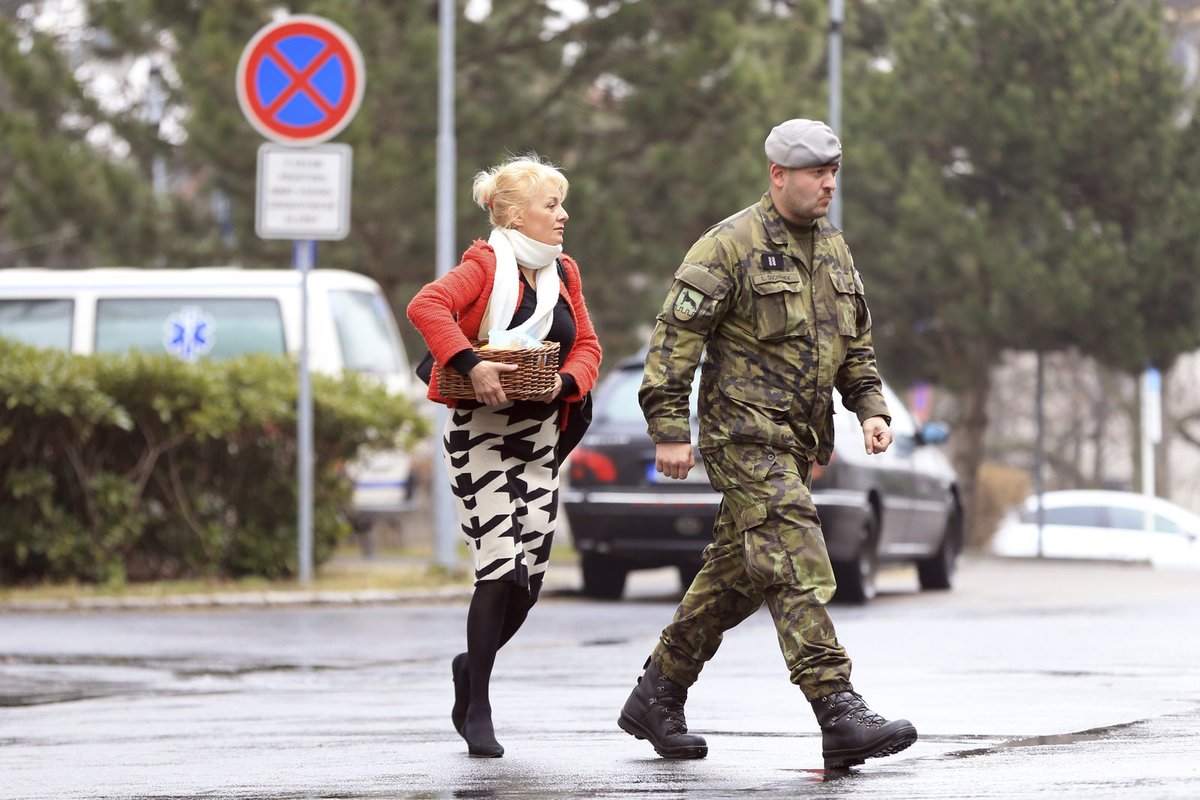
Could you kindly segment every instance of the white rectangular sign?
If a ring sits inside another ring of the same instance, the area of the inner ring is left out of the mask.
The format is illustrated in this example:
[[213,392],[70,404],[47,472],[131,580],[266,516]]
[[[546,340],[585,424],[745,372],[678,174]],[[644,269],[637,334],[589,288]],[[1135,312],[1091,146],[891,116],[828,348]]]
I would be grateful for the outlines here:
[[307,147],[296,147],[264,143],[258,150],[257,181],[256,231],[262,239],[323,240],[341,240],[348,235],[350,228],[350,210],[352,147],[344,144],[330,144]]

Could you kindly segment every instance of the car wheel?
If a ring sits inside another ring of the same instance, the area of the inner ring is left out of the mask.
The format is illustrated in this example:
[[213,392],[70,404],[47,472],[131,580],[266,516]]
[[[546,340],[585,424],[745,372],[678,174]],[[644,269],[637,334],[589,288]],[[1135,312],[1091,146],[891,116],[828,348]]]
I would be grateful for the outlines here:
[[628,570],[618,562],[595,553],[585,553],[580,556],[583,586],[582,593],[593,598],[614,600],[622,598]]
[[917,562],[918,578],[922,590],[947,590],[951,588],[958,558],[961,551],[962,531],[962,513],[956,502],[947,520],[938,550],[932,557]]
[[877,593],[876,582],[878,563],[877,549],[879,524],[875,514],[871,513],[864,524],[860,543],[854,560],[847,562],[837,562],[833,564],[837,587],[834,599],[845,603],[862,604],[874,599]]

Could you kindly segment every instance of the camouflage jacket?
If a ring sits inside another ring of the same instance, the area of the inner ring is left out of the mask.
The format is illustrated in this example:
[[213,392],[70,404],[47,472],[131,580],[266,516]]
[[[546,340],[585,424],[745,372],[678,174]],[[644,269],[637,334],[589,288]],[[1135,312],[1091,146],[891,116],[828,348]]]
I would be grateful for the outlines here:
[[678,270],[651,339],[639,399],[654,442],[690,441],[688,401],[693,375],[704,353],[699,389],[700,449],[707,450],[734,441],[756,442],[788,449],[826,464],[833,448],[833,386],[839,390],[846,408],[856,413],[860,422],[872,416],[889,417],[878,374],[871,335],[871,320],[859,275],[840,231],[823,218],[814,225],[812,265],[805,264],[804,251],[777,211],[768,193],[756,204],[713,226],[692,246]]

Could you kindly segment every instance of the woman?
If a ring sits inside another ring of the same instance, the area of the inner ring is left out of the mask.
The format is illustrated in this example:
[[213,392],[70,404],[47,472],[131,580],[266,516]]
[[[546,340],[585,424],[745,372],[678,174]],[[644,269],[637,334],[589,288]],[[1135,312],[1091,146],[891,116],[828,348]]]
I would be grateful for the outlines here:
[[[521,156],[475,176],[473,200],[488,212],[492,230],[488,242],[475,241],[456,268],[419,291],[407,308],[409,318],[425,340],[436,362],[468,377],[478,401],[450,400],[439,395],[435,371],[427,397],[452,407],[445,430],[445,461],[461,526],[474,560],[475,586],[467,617],[467,651],[451,661],[456,696],[451,718],[473,757],[500,757],[504,751],[494,735],[488,687],[497,651],[519,630],[540,591],[547,566],[557,510],[559,465],[556,450],[561,428],[596,381],[602,353],[586,309],[577,262],[562,253],[568,183],[562,173],[535,155]],[[560,368],[549,391],[530,400],[508,400],[501,385],[500,374],[518,367],[479,359],[468,340],[498,338],[502,330],[560,344]]]

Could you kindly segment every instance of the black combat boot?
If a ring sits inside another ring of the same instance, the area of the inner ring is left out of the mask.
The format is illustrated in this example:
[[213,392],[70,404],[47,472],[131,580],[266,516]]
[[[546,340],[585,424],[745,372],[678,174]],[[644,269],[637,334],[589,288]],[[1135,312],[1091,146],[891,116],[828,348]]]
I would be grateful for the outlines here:
[[670,759],[689,759],[706,757],[707,745],[703,737],[689,733],[683,712],[688,690],[666,677],[648,658],[644,675],[639,677],[637,685],[624,705],[617,723],[621,728],[638,739],[648,739],[660,756]]
[[822,731],[823,754],[826,769],[845,768],[863,763],[866,758],[887,756],[900,752],[917,741],[917,730],[908,720],[889,721],[872,711],[858,693],[848,690],[823,697],[811,703]]

